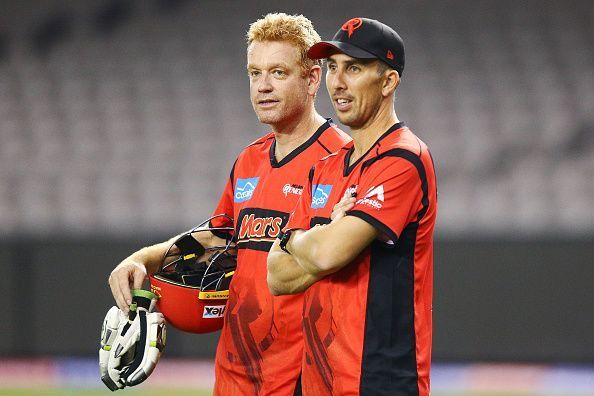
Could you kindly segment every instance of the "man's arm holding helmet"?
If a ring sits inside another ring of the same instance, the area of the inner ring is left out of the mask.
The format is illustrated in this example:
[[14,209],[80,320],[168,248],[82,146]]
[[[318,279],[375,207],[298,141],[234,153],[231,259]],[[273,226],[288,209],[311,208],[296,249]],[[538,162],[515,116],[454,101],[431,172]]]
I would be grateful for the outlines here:
[[[127,313],[132,300],[131,289],[141,289],[144,281],[148,275],[157,271],[163,260],[165,254],[179,236],[177,235],[166,241],[153,245],[145,247],[135,252],[118,264],[111,273],[109,277],[109,284],[118,308]],[[218,237],[209,231],[202,231],[192,235],[198,242],[205,247],[214,246],[223,242],[225,240]]]

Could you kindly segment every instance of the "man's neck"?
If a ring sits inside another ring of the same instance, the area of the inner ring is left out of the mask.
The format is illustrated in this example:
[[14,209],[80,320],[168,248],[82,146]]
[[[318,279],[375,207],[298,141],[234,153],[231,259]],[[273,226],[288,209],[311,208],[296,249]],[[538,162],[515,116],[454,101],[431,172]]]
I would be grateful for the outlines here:
[[310,138],[326,120],[313,109],[312,111],[305,114],[296,121],[290,124],[281,126],[277,125],[273,126],[276,143],[275,146],[275,156],[277,161],[281,161],[283,158]]
[[379,111],[366,124],[359,128],[351,128],[351,133],[354,144],[354,151],[350,158],[350,164],[354,163],[370,149],[375,143],[390,127],[399,122],[398,118],[392,106],[391,107]]

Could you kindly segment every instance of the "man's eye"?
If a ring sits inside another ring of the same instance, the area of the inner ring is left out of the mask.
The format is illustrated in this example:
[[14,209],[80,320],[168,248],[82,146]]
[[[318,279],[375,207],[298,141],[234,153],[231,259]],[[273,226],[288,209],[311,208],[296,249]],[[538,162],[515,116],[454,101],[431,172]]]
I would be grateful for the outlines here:
[[286,73],[282,70],[274,70],[273,73],[275,76],[284,76],[285,74]]
[[349,70],[353,72],[357,72],[361,70],[359,67],[355,65],[351,65],[349,68]]
[[257,71],[251,70],[253,71],[249,71],[248,74],[251,77],[257,77],[260,73],[261,72]]

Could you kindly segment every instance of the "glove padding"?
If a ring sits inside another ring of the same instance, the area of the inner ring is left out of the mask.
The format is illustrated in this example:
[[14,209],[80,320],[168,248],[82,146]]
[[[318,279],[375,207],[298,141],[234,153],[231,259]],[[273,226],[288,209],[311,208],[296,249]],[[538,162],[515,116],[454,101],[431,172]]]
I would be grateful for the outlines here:
[[99,352],[99,358],[101,379],[110,390],[115,391],[124,387],[137,385],[144,381],[153,371],[159,359],[166,341],[165,319],[161,313],[152,312],[157,298],[155,294],[142,290],[132,290],[133,299],[128,316],[114,305],[109,311],[104,320],[101,335],[101,348]]

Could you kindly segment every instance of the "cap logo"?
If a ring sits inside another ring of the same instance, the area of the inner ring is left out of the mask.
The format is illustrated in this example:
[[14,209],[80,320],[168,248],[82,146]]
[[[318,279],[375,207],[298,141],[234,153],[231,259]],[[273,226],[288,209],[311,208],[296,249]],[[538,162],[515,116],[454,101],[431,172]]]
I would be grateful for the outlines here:
[[354,31],[360,27],[361,27],[363,22],[361,18],[353,18],[343,24],[342,29],[343,31],[347,31],[348,33],[348,37],[350,38]]
[[386,56],[388,59],[393,60],[394,58],[394,57],[393,53],[389,50],[388,49]]

